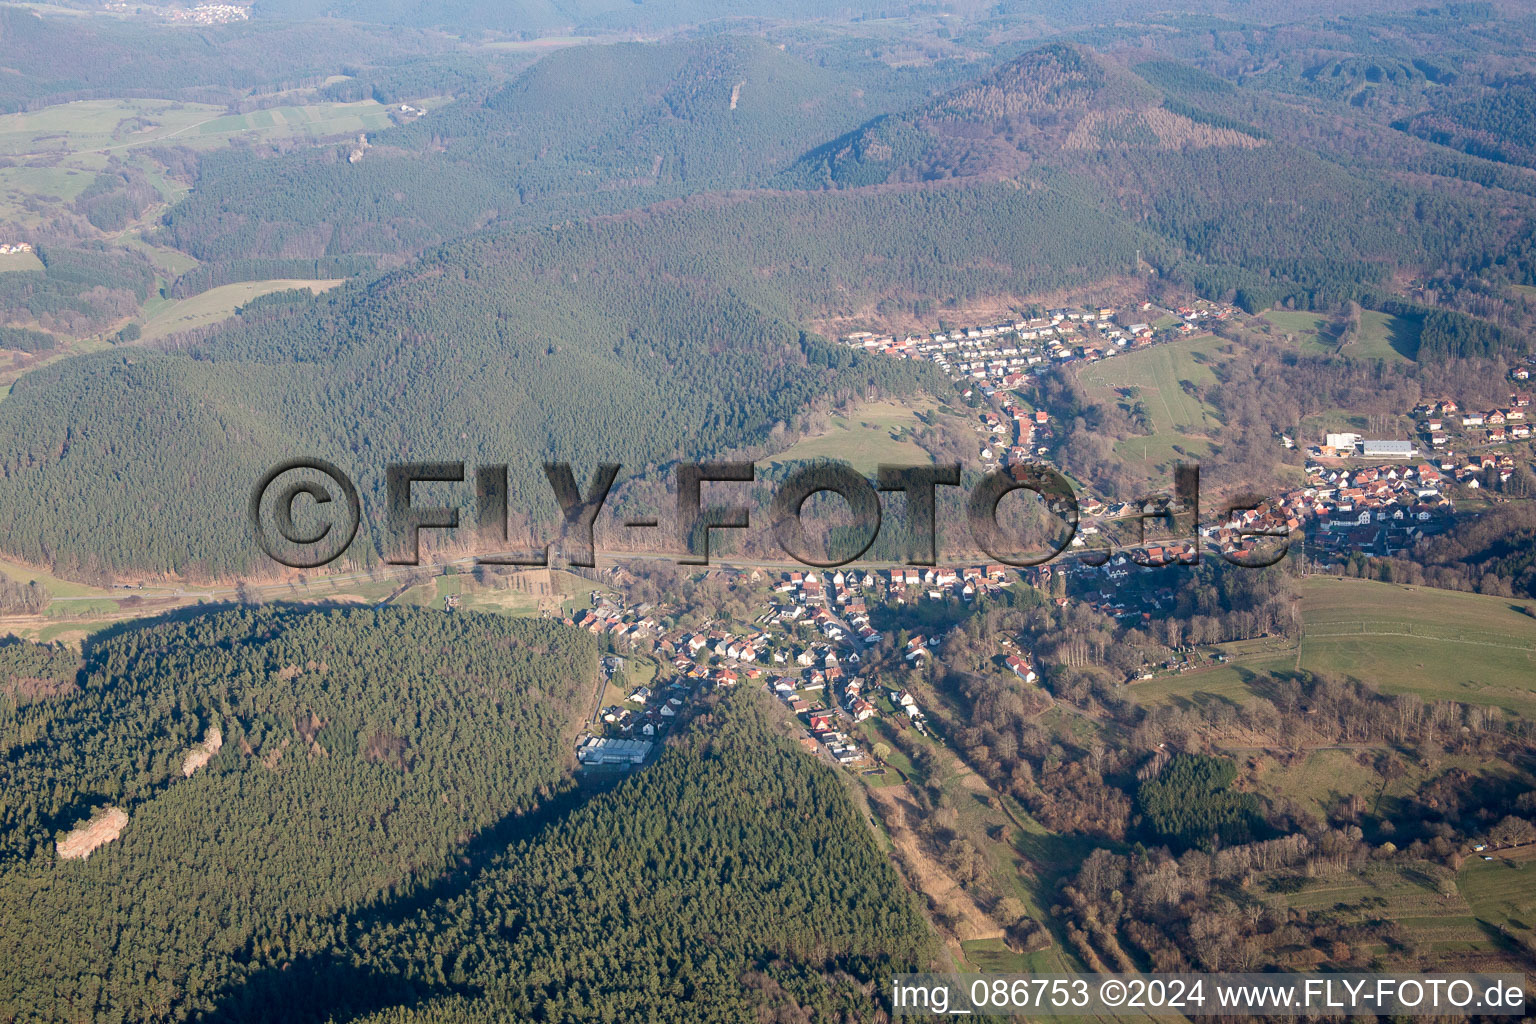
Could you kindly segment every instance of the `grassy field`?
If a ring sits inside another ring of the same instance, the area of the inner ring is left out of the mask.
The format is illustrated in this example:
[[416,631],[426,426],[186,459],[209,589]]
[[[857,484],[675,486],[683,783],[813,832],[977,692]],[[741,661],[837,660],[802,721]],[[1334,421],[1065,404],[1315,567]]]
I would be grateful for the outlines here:
[[1271,309],[1258,314],[1282,333],[1293,335],[1305,345],[1309,342],[1317,344],[1317,336],[1327,327],[1328,317],[1313,312],[1277,310]]
[[[1367,749],[1340,746],[1315,748],[1301,753],[1237,750],[1233,752],[1248,763],[1247,775],[1256,791],[1271,798],[1289,798],[1324,821],[1346,797],[1358,795],[1365,799],[1367,813],[1388,816],[1404,812],[1404,803],[1431,781],[1455,770],[1490,779],[1527,777],[1505,761],[1478,755],[1441,755],[1431,763],[1400,755],[1386,747]],[[1389,762],[1394,766],[1391,774],[1383,774],[1381,767]]]
[[391,124],[388,108],[374,100],[285,105],[243,114],[230,114],[221,106],[148,98],[76,101],[26,112],[0,115],[0,155],[12,166],[0,167],[0,223],[33,227],[55,215],[52,208],[73,202],[112,158],[136,166],[160,192],[164,203],[176,202],[186,187],[165,177],[161,166],[140,150],[150,146],[174,145],[205,149],[225,146],[237,136],[253,141],[316,140],[382,130]]
[[1358,340],[1344,350],[1345,354],[1354,357],[1383,359],[1392,362],[1406,362],[1415,359],[1418,350],[1421,325],[1403,318],[1372,310],[1364,310],[1361,317],[1361,326]]
[[1185,439],[1203,437],[1221,424],[1214,410],[1184,390],[1184,382],[1199,386],[1212,384],[1216,380],[1209,364],[1225,341],[1208,335],[1188,338],[1126,353],[1108,360],[1086,366],[1081,373],[1081,382],[1092,398],[1101,402],[1115,403],[1122,400],[1121,389],[1133,387],[1139,390],[1137,398],[1147,408],[1155,435],[1174,436]]
[[20,271],[40,271],[44,269],[44,265],[35,253],[24,252],[22,253],[7,253],[0,256],[0,273]]
[[1139,702],[1149,706],[1168,704],[1184,705],[1205,703],[1214,700],[1224,700],[1238,704],[1252,700],[1257,696],[1248,683],[1262,673],[1281,673],[1295,669],[1295,653],[1291,653],[1254,657],[1209,669],[1163,676],[1133,684],[1132,692]]
[[[296,581],[255,586],[257,600],[279,604],[372,604],[389,603],[442,608],[448,594],[457,594],[462,609],[526,618],[557,610],[563,594],[569,602],[586,602],[594,584],[562,569],[549,573],[555,593],[543,599],[525,591],[479,584],[462,566],[457,574],[435,575],[402,591],[403,577],[387,574],[377,577],[347,578],[315,577],[303,583]],[[46,587],[53,601],[39,615],[0,615],[0,636],[8,634],[39,641],[59,640],[75,643],[104,628],[206,603],[225,604],[235,601],[238,593],[229,585],[206,587],[170,584],[104,588],[71,582],[8,560],[0,559],[0,574],[23,583],[36,580]]]
[[385,106],[373,100],[345,103],[333,102],[277,107],[240,114],[228,114],[222,106],[138,98],[78,101],[0,117],[0,156],[27,157],[122,151],[170,141],[194,147],[223,144],[229,137],[247,133],[266,139],[305,137],[316,138],[383,129],[391,123]]
[[1445,699],[1498,706],[1520,715],[1536,714],[1536,620],[1519,609],[1536,607],[1536,603],[1449,591],[1313,575],[1301,583],[1303,634],[1300,650],[1260,650],[1235,656],[1232,662],[1213,669],[1166,676],[1134,685],[1136,699],[1149,705],[1220,700],[1242,703],[1258,696],[1249,683],[1261,673],[1284,673],[1300,669],[1351,676],[1388,693],[1415,692],[1427,700]]
[[52,597],[87,598],[103,598],[121,596],[121,591],[87,585],[61,579],[44,570],[34,568],[6,559],[0,559],[0,574],[12,580],[23,584],[36,581],[44,586]]
[[272,279],[262,281],[240,282],[214,288],[184,300],[174,301],[161,306],[143,325],[143,339],[149,340],[177,332],[218,323],[234,315],[237,308],[260,296],[283,290],[304,288],[319,293],[343,283],[344,279]]
[[[1343,354],[1356,358],[1375,358],[1395,362],[1406,362],[1415,358],[1419,342],[1419,325],[1409,320],[1374,310],[1363,310],[1361,317],[1359,336],[1355,342],[1344,349]],[[1283,333],[1293,335],[1303,353],[1324,354],[1339,351],[1336,340],[1329,328],[1330,318],[1313,312],[1270,310],[1260,315]]]
[[1414,692],[1428,700],[1443,699],[1500,706],[1521,715],[1536,714],[1536,620],[1518,609],[1536,609],[1536,604],[1480,595],[1355,580],[1311,577],[1302,584],[1304,631],[1300,662],[1302,668],[1351,675],[1390,693]]
[[879,463],[924,464],[931,462],[931,456],[910,438],[910,432],[920,426],[916,413],[930,411],[932,404],[913,407],[890,401],[858,404],[847,416],[833,416],[827,431],[804,438],[771,459],[774,464],[820,458],[846,461],[861,472],[872,473]]
[[498,40],[481,44],[487,49],[520,53],[537,53],[567,47],[585,45],[600,41],[600,37],[590,36],[564,35],[560,36],[552,35],[526,40]]
[[1214,452],[1212,445],[1206,440],[1175,432],[1159,432],[1151,435],[1129,437],[1115,443],[1113,448],[1117,456],[1125,462],[1141,462],[1148,466],[1165,468],[1179,462],[1200,462],[1212,459]]
[[1526,848],[1495,853],[1493,861],[1484,861],[1479,857],[1469,858],[1458,877],[1458,886],[1477,918],[1495,928],[1506,927],[1518,932],[1530,933],[1536,930],[1536,865],[1536,849]]
[[[1177,462],[1204,461],[1214,455],[1208,437],[1221,426],[1215,410],[1184,390],[1184,382],[1206,386],[1216,381],[1210,365],[1223,341],[1212,336],[1198,336],[1126,353],[1083,368],[1079,378],[1091,399],[1108,404],[1131,404],[1138,401],[1145,406],[1154,431],[1151,435],[1126,437],[1113,445],[1116,455],[1127,463],[1140,462],[1163,471]],[[1134,398],[1124,393],[1126,388],[1137,388]]]

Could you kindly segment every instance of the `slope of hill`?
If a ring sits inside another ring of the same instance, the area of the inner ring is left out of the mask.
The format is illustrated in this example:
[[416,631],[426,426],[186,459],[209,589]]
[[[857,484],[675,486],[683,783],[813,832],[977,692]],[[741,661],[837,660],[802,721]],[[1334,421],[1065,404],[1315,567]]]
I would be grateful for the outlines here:
[[20,6],[4,5],[0,7],[0,62],[0,113],[21,110],[36,105],[103,96],[157,96],[209,102],[227,102],[250,94],[259,87],[284,88],[317,83],[347,63],[363,66],[405,55],[442,52],[452,45],[449,40],[432,34],[331,21],[304,25],[284,24],[206,26],[194,32],[165,31],[162,27],[136,19],[96,18],[40,13]]
[[[129,631],[90,648],[79,671],[56,685],[13,687],[10,681],[59,677],[45,650],[17,644],[0,649],[0,750],[0,957],[9,967],[0,983],[0,1013],[18,1019],[183,1019],[251,968],[343,941],[346,916],[380,901],[403,897],[456,863],[467,839],[488,829],[507,829],[562,784],[576,721],[596,670],[595,645],[589,636],[552,623],[478,615],[383,609],[309,612],[235,611]],[[88,819],[114,827],[97,829],[85,859],[61,860],[51,840]]]
[[1189,107],[1171,107],[1149,83],[1086,49],[1053,43],[1007,62],[981,78],[911,112],[883,117],[806,155],[783,180],[845,187],[895,181],[919,181],[953,177],[1018,174],[1062,151],[1135,151],[1145,149],[1185,150],[1212,147],[1255,147],[1263,140],[1237,130],[1195,120]]
[[927,927],[834,773],[775,734],[753,691],[728,697],[653,765],[505,853],[461,894],[399,921],[361,930],[347,946],[325,957],[255,976],[222,1000],[216,1019],[251,1021],[350,1019],[371,1008],[370,1021],[634,1020],[722,1024],[754,1020],[875,1020],[885,978],[927,965],[935,951]]
[[[881,299],[908,303],[1038,291],[1094,281],[1130,266],[1138,236],[1064,195],[995,184],[984,188],[872,193],[765,194],[710,199],[553,230],[492,232],[451,245],[374,284],[344,286],[312,300],[296,297],[260,304],[189,351],[119,350],[55,365],[23,378],[0,408],[0,502],[12,526],[3,543],[25,559],[78,572],[172,571],[191,576],[222,576],[262,568],[244,513],[250,489],[266,467],[296,454],[319,454],[353,473],[376,515],[386,463],[402,457],[512,464],[513,509],[553,509],[539,464],[548,456],[590,466],[618,460],[631,472],[762,440],[815,396],[871,387],[893,394],[911,392],[921,366],[851,352],[804,335],[798,325],[814,313],[863,310]],[[358,551],[378,541],[382,530],[364,529]]]

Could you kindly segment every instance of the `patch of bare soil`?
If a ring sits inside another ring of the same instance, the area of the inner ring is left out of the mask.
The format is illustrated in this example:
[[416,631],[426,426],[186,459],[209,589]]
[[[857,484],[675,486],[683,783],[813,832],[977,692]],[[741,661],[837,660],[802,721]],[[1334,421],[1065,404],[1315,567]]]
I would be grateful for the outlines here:
[[221,748],[223,743],[221,731],[216,727],[210,726],[206,732],[203,741],[186,754],[181,770],[184,777],[190,777],[198,770],[207,764]]
[[925,849],[914,827],[920,813],[906,786],[870,788],[868,794],[871,801],[880,807],[882,817],[890,834],[900,865],[909,883],[925,896],[949,924],[957,939],[963,941],[1003,937],[1003,930]]
[[60,858],[65,860],[84,859],[101,846],[116,839],[128,822],[129,815],[118,807],[108,807],[88,821],[77,827],[55,845]]

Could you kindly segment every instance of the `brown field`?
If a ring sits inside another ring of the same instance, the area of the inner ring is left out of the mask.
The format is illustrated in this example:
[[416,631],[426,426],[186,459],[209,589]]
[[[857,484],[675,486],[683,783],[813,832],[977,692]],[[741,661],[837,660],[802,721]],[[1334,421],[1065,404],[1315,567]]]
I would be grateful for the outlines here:
[[1001,938],[1004,932],[945,869],[927,854],[914,828],[921,815],[906,785],[868,788],[869,799],[878,807],[895,849],[897,862],[907,877],[908,884],[928,899],[937,912],[956,922],[954,929],[957,938],[963,941]]

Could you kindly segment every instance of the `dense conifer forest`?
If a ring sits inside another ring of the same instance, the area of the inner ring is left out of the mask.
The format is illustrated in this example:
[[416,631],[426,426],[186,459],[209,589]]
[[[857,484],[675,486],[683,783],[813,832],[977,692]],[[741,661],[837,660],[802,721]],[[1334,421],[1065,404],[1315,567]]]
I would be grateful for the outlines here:
[[[592,638],[552,623],[424,611],[339,609],[324,611],[228,611],[124,632],[93,644],[82,660],[66,649],[12,642],[0,648],[0,801],[0,956],[10,967],[0,989],[0,1015],[12,1019],[184,1019],[245,973],[332,945],[346,932],[348,914],[410,893],[455,866],[467,840],[490,829],[509,839],[518,819],[552,800],[564,789],[570,744],[596,669]],[[54,843],[84,824],[108,821],[123,813],[121,835],[80,860],[62,859]]]
[[[758,1003],[853,1021],[872,1004],[868,985],[889,971],[924,965],[932,953],[924,924],[835,775],[792,747],[748,693],[718,705],[652,769],[585,804],[563,779],[574,727],[596,666],[589,636],[559,625],[481,615],[385,610],[228,611],[120,633],[79,656],[65,648],[14,642],[0,646],[0,738],[5,750],[0,818],[0,949],[9,969],[0,990],[0,1014],[8,1018],[323,1020],[425,999],[422,1019],[504,1019],[508,1009],[548,1020],[590,1020],[625,1008],[648,1019],[736,1021]],[[53,840],[122,811],[121,834],[80,860],[61,859]]]
[[747,1019],[859,1021],[878,1013],[880,981],[892,972],[923,968],[936,953],[926,925],[834,773],[778,736],[759,694],[742,692],[717,703],[654,765],[504,852],[460,894],[404,916],[357,928],[346,948],[285,973],[254,977],[220,1004],[216,1018],[236,1020],[351,1019],[359,1010],[374,1009],[364,1020],[458,1022],[521,1019],[574,1022],[631,1019],[728,1024]]

